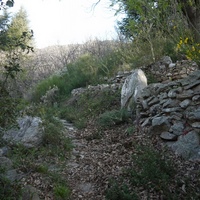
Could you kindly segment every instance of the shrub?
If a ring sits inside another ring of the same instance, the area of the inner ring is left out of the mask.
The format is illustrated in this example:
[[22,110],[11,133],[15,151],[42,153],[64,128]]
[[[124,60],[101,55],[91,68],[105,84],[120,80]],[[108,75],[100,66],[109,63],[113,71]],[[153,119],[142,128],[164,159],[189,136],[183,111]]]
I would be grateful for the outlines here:
[[[183,196],[186,199],[191,199],[191,197],[198,198],[198,189],[194,188],[189,183],[190,181],[185,178],[177,176],[177,172],[175,162],[172,161],[167,152],[162,152],[162,154],[154,149],[151,145],[147,146],[135,144],[136,148],[132,157],[133,161],[133,165],[124,171],[124,175],[115,179],[111,181],[108,188],[106,192],[106,197],[108,200],[127,199],[142,199],[141,195],[141,191],[145,191],[145,196],[151,197],[149,196],[154,193],[157,197],[161,195],[165,199],[182,199]],[[182,186],[183,180],[187,187],[187,194],[181,190],[180,183]],[[165,154],[165,156],[162,155]]]
[[122,110],[117,110],[107,111],[99,116],[98,123],[100,126],[105,127],[111,127],[109,126],[117,125],[122,123],[127,122],[130,116],[130,115],[127,110],[121,109]]
[[59,91],[58,94],[58,99],[60,99],[63,97],[65,98],[70,95],[71,91],[75,88],[84,87],[90,84],[98,83],[98,79],[96,75],[96,65],[92,57],[90,56],[81,56],[76,62],[68,64],[66,67],[67,69],[65,73],[61,75],[54,75],[40,82],[36,87],[32,95],[32,101],[36,102],[40,102],[42,96],[45,96],[49,88],[57,87]]
[[195,43],[193,38],[191,37],[186,37],[184,38],[180,37],[180,39],[178,43],[177,42],[176,51],[180,54],[181,54],[185,55],[187,59],[192,60],[197,62],[197,64],[200,64],[200,43]]
[[57,155],[59,154],[60,156],[64,154],[65,154],[66,150],[69,151],[70,151],[72,147],[71,140],[67,137],[64,134],[64,127],[61,121],[53,116],[47,115],[43,119],[44,132],[43,137],[43,145],[47,147],[53,154],[53,155]]
[[109,187],[106,191],[106,199],[109,200],[139,200],[138,196],[137,195],[134,191],[130,191],[130,188],[129,190],[126,184],[120,185],[115,181],[113,181],[109,184],[111,184],[110,189]]
[[16,200],[20,199],[21,195],[21,186],[16,182],[12,182],[10,181],[6,178],[2,176],[0,176],[0,199],[11,200]]
[[96,61],[98,67],[97,74],[98,77],[110,77],[114,75],[117,71],[118,70],[120,65],[123,64],[122,59],[122,57],[120,53],[119,48],[118,48],[101,58],[97,58]]
[[161,190],[165,190],[166,192],[166,188],[171,180],[175,174],[175,170],[173,165],[172,162],[166,159],[162,158],[161,154],[157,152],[152,148],[144,146],[140,146],[139,145],[137,154],[133,155],[133,159],[135,164],[133,168],[129,170],[129,174],[131,178],[131,182],[133,185],[145,187],[145,189],[152,190],[152,189]]
[[75,103],[65,106],[66,102],[61,105],[59,109],[59,117],[67,120],[74,123],[77,127],[81,128],[85,127],[86,123],[89,119],[96,118],[99,114],[103,113],[107,110],[109,110],[117,108],[120,106],[120,91],[115,91],[115,92],[108,90],[97,90],[90,92],[91,91],[87,91],[80,95],[77,99]]
[[64,200],[68,199],[70,195],[70,191],[68,187],[64,185],[56,185],[54,188],[54,194],[57,200]]
[[44,164],[39,164],[41,165],[37,165],[35,171],[39,173],[47,174],[48,172],[48,166]]
[[46,105],[50,106],[56,103],[56,98],[58,91],[58,87],[54,85],[53,88],[49,88],[49,89],[44,96],[41,97],[41,101]]
[[0,96],[0,126],[3,127],[7,127],[5,126],[10,125],[15,121],[16,113],[16,109],[17,101],[14,99],[10,97],[6,96]]

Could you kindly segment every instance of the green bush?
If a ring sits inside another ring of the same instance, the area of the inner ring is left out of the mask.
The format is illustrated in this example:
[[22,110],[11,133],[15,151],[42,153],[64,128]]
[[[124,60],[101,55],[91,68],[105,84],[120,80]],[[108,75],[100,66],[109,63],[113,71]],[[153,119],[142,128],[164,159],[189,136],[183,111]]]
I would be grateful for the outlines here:
[[126,184],[120,185],[115,181],[113,181],[110,183],[111,185],[106,191],[106,199],[109,200],[139,200],[139,199],[136,193],[134,192],[136,191],[130,191],[130,190]]
[[135,164],[133,168],[129,170],[129,176],[131,177],[131,181],[132,185],[136,186],[140,186],[144,187],[150,191],[150,190],[155,189],[159,191],[163,190],[166,191],[168,190],[166,189],[169,185],[170,181],[173,179],[176,172],[173,164],[170,160],[164,159],[161,154],[157,152],[152,148],[144,146],[140,146],[139,145],[137,154],[133,155],[133,159]]
[[12,147],[12,151],[9,151],[8,157],[12,160],[15,167],[26,173],[29,172],[30,169],[36,169],[36,163],[32,161],[36,160],[39,152],[37,148],[31,148],[29,149],[24,146],[20,144],[19,144]]
[[122,110],[117,110],[107,111],[99,116],[98,123],[100,126],[105,127],[109,127],[115,125],[121,124],[125,122],[128,122],[128,120],[130,116],[130,115],[127,110],[121,109]]
[[65,98],[70,95],[71,91],[76,88],[82,87],[86,87],[88,85],[95,85],[103,82],[103,78],[101,77],[113,75],[117,70],[122,62],[121,61],[119,53],[116,51],[114,51],[109,54],[101,58],[100,58],[87,54],[83,55],[78,59],[74,62],[69,64],[66,66],[67,70],[64,74],[60,75],[54,75],[42,81],[36,86],[32,95],[32,101],[35,102],[40,102],[42,96],[44,96],[49,89],[55,86],[57,86],[59,90],[58,95],[58,100],[64,99]]
[[42,142],[43,146],[44,146],[48,149],[51,156],[55,156],[58,155],[62,157],[68,156],[67,155],[66,151],[70,151],[72,147],[72,144],[70,139],[64,135],[64,127],[62,123],[59,119],[55,118],[55,117],[50,115],[46,115],[43,119],[43,123],[44,131]]
[[[118,180],[115,179],[111,181],[108,188],[106,192],[106,197],[108,200],[127,199],[142,199],[140,192],[141,190],[145,192],[147,196],[154,194],[157,196],[162,195],[162,198],[167,199],[185,199],[192,199],[190,198],[198,199],[199,195],[199,189],[194,187],[190,185],[191,181],[191,178],[177,176],[176,164],[169,156],[168,152],[163,152],[161,153],[156,150],[149,144],[150,146],[141,145],[135,144],[135,148],[136,148],[132,157],[133,163],[132,167],[125,170],[123,176],[119,177],[118,176]],[[183,181],[187,188],[187,193],[183,192],[180,186],[183,186]]]
[[16,115],[16,100],[10,97],[7,97],[3,96],[5,97],[0,96],[0,126],[3,127],[7,127],[5,126],[10,125],[14,122]]
[[48,172],[48,166],[45,164],[39,164],[41,165],[37,165],[35,171],[39,173],[47,174]]
[[54,86],[54,85],[58,87],[59,90],[58,95],[58,99],[60,99],[63,97],[65,98],[70,95],[71,91],[75,88],[84,87],[90,84],[98,83],[98,79],[96,75],[96,71],[97,69],[95,61],[91,56],[87,55],[80,57],[76,62],[68,64],[66,67],[68,71],[61,75],[54,75],[40,82],[36,87],[32,95],[32,101],[36,102],[40,102],[41,97],[45,95],[48,90]]
[[123,64],[122,57],[120,53],[119,49],[117,49],[110,52],[110,53],[105,56],[101,58],[97,58],[96,61],[97,67],[98,65],[97,76],[100,77],[110,77],[117,73],[119,68],[119,66]]
[[115,109],[120,107],[120,91],[113,92],[109,90],[105,90],[101,91],[85,92],[78,97],[75,103],[65,106],[66,101],[64,101],[63,105],[60,106],[59,111],[60,109],[58,116],[63,119],[65,119],[69,121],[74,123],[76,127],[82,128],[85,127],[87,122],[89,118],[95,118],[102,113],[103,113],[108,110]]

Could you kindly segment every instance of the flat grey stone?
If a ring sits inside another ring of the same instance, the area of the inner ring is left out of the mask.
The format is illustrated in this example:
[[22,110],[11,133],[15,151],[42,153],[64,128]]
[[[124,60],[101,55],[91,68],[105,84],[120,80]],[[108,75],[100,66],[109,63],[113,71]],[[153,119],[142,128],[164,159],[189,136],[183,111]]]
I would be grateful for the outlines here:
[[197,132],[193,131],[192,131],[184,135],[179,136],[178,141],[174,143],[171,147],[175,152],[183,157],[183,158],[188,159],[189,159],[196,156],[198,157],[198,155],[197,155],[199,151],[195,151],[200,147],[199,143],[200,141],[199,134]]
[[190,105],[191,101],[190,99],[186,99],[184,100],[179,104],[181,108],[186,108]]
[[172,132],[173,132],[173,134],[178,136],[183,134],[184,126],[185,125],[181,122],[178,122],[174,123],[171,127],[169,131]]
[[172,141],[176,141],[178,136],[168,132],[162,132],[160,136],[163,140]]
[[87,193],[91,192],[93,190],[92,185],[91,183],[81,183],[79,186],[79,188],[82,192]]
[[22,200],[40,200],[37,189],[30,185],[26,185],[23,190],[22,196]]

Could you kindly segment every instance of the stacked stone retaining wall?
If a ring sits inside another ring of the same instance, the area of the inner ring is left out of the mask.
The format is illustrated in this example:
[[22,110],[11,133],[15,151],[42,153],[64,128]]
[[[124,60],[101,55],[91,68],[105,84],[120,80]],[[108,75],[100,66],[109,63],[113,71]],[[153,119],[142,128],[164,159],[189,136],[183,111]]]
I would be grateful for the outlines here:
[[200,70],[198,70],[183,79],[179,79],[175,81],[171,81],[167,83],[161,83],[151,84],[146,87],[142,92],[140,101],[138,105],[140,122],[140,125],[143,130],[147,130],[148,134],[152,135],[156,134],[158,135],[171,146],[171,148],[181,155],[185,158],[192,159],[200,159]]

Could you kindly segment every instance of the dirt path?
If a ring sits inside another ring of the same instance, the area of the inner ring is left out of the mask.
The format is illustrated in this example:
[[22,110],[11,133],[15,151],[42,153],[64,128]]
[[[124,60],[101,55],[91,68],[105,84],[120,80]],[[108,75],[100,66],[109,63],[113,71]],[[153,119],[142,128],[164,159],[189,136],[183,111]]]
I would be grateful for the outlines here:
[[119,127],[112,130],[99,132],[91,125],[86,129],[82,131],[74,131],[71,135],[74,148],[72,153],[72,157],[69,161],[68,168],[68,179],[69,185],[72,190],[71,200],[94,200],[105,200],[105,191],[107,188],[109,183],[109,179],[117,177],[121,174],[125,168],[131,164],[131,154],[133,153],[131,145],[133,137],[133,135],[129,137],[126,133],[128,127],[125,125]]
[[[130,186],[130,180],[125,171],[132,168],[136,167],[132,155],[138,155],[138,150],[135,146],[146,146],[148,147],[152,145],[156,148],[158,152],[164,155],[167,152],[161,150],[163,147],[161,140],[158,138],[148,138],[146,134],[139,133],[130,129],[133,124],[126,124],[116,125],[112,128],[105,130],[98,130],[95,124],[89,123],[85,129],[77,130],[70,124],[65,121],[63,121],[68,130],[65,131],[67,137],[71,137],[74,147],[70,156],[61,163],[55,157],[55,164],[48,166],[50,171],[61,170],[60,174],[71,190],[71,196],[70,200],[106,200],[106,192],[110,185],[110,180],[115,180],[120,185],[124,184]],[[176,163],[176,169],[177,173],[167,189],[175,190],[175,192],[179,191],[180,199],[184,199],[186,192],[190,192],[191,189],[198,192],[200,187],[199,176],[199,162],[192,162],[181,159],[171,152],[169,155]],[[53,192],[54,187],[53,182],[49,182],[48,176],[33,170],[24,179],[24,185],[30,185],[37,189],[38,193],[42,199],[49,200],[55,200]],[[160,195],[162,192],[152,190],[149,194],[143,187],[137,187],[137,193],[141,200],[152,199],[163,199]],[[51,158],[45,158],[41,157],[42,160],[37,160],[43,163],[51,163]],[[177,179],[180,183],[180,185],[175,184]],[[190,181],[187,187],[185,180]],[[153,169],[152,172],[153,174],[156,169]],[[62,168],[58,167],[62,164]],[[120,179],[121,176],[124,180]],[[146,164],[147,167],[148,162]]]

